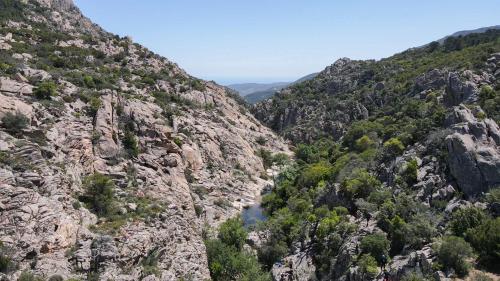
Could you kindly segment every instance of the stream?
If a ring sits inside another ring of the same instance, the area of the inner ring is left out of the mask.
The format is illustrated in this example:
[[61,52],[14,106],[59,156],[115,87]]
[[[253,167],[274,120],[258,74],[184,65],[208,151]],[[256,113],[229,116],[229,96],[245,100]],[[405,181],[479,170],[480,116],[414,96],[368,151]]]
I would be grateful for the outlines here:
[[248,228],[252,226],[261,221],[265,221],[267,218],[263,212],[263,208],[262,208],[260,203],[256,204],[243,209],[241,216],[245,228]]

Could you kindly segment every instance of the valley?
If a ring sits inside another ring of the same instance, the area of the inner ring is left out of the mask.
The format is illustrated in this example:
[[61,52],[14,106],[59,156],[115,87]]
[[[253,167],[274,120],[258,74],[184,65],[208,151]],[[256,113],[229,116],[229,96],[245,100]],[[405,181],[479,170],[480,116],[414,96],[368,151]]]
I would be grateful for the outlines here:
[[133,281],[207,280],[298,281],[330,280],[349,281],[382,280],[426,281],[467,280],[475,281],[500,280],[500,32],[497,27],[462,32],[377,60],[338,59],[321,71],[291,82],[223,86],[191,76],[177,64],[129,38],[111,34],[87,18],[71,0],[0,0],[0,280],[28,281],[97,280]]

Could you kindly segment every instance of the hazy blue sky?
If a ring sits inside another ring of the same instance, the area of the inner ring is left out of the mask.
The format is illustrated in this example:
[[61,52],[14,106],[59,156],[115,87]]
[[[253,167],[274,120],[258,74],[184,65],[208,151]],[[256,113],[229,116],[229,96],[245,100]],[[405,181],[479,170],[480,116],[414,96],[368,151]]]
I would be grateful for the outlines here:
[[456,31],[500,24],[500,1],[496,0],[359,0],[353,1],[317,0],[111,0],[74,0],[84,14],[109,31],[123,36],[128,35],[141,44],[177,63],[192,75],[222,83],[235,82],[251,82],[290,81],[310,73],[319,71],[341,57],[360,59],[386,57],[411,47],[422,45]]

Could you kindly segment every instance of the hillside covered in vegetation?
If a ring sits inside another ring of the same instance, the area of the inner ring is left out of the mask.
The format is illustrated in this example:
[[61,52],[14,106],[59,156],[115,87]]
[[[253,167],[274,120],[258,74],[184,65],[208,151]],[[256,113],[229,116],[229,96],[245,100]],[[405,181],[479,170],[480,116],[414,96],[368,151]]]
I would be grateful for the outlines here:
[[[452,277],[470,277],[474,280],[493,280],[498,273],[500,258],[500,133],[498,125],[500,116],[500,30],[491,30],[483,33],[449,38],[441,44],[434,42],[421,48],[411,49],[379,61],[355,61],[344,58],[329,66],[315,78],[290,87],[253,108],[255,115],[266,124],[294,142],[296,159],[275,179],[276,185],[262,200],[268,219],[256,227],[247,237],[257,254],[258,260],[271,273],[273,280],[383,280],[385,276],[393,280],[447,280]],[[229,275],[218,276],[220,272],[211,267],[212,273],[217,272],[215,280],[230,280]],[[210,265],[219,257],[208,255]],[[233,264],[229,263],[231,269],[245,273]],[[236,221],[227,224],[238,230]],[[231,245],[223,236],[218,240]]]

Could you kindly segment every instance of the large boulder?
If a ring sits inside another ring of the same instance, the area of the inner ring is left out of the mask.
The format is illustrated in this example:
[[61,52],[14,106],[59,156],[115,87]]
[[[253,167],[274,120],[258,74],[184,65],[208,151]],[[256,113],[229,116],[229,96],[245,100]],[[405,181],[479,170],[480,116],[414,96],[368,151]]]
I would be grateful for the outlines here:
[[481,80],[479,79],[469,72],[465,72],[462,74],[455,72],[450,72],[447,79],[446,84],[446,94],[444,100],[446,104],[452,106],[456,106],[462,103],[471,103],[477,101],[479,94],[479,87],[475,81]]
[[316,280],[315,273],[315,267],[312,260],[312,257],[306,253],[300,252],[293,255],[285,257],[281,262],[274,264],[271,272],[274,280],[279,281],[293,281],[312,280]]
[[448,119],[454,132],[445,138],[448,152],[448,163],[451,173],[456,180],[459,187],[467,196],[474,196],[487,191],[491,188],[500,184],[500,130],[497,124],[491,119],[486,119],[482,121],[475,118],[469,109],[462,105],[454,108],[454,112]]

